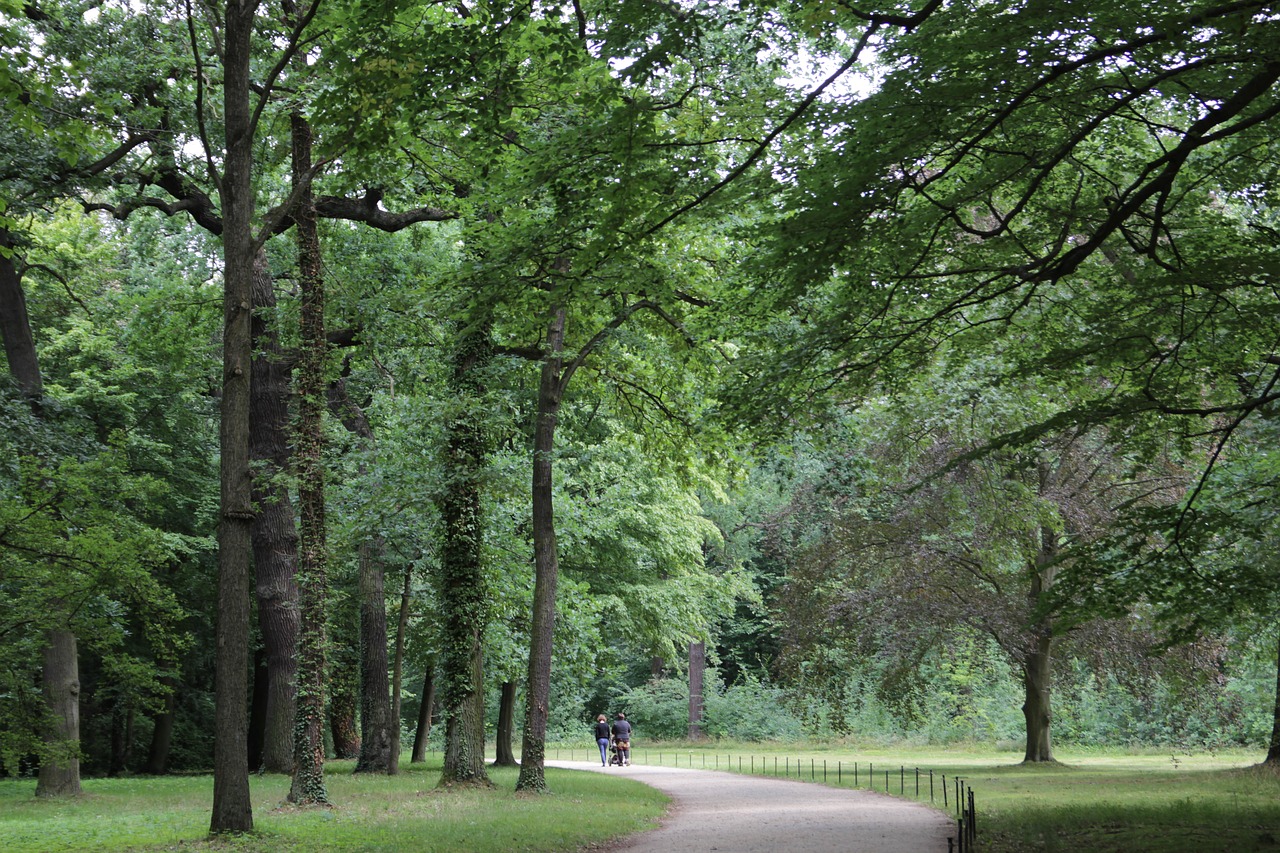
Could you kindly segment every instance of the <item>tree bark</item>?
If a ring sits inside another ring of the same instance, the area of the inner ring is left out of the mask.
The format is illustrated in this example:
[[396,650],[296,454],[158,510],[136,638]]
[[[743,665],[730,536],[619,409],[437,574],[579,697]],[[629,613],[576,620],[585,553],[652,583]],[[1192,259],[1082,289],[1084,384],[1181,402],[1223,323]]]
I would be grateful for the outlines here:
[[[359,545],[358,568],[358,585],[361,731],[359,757],[354,771],[394,774],[398,769],[398,714],[393,712],[391,696],[398,696],[398,685],[389,693],[388,676],[388,640],[384,569],[385,543],[381,536],[371,535]],[[362,411],[347,395],[344,379],[329,385],[329,409],[340,418],[347,430],[358,436],[370,447],[373,443],[373,431]],[[366,467],[361,464],[360,475],[367,475]],[[402,640],[403,628],[401,624],[397,642]],[[401,610],[406,608],[402,599]]]
[[[397,637],[396,682],[388,695],[387,625],[385,607],[384,540],[379,536],[374,536],[361,544],[359,551],[358,593],[360,632],[360,684],[361,730],[359,759],[354,772],[378,772],[390,774],[398,773],[399,730],[398,709],[399,671],[408,600],[402,595],[400,625]],[[329,408],[343,423],[346,428],[372,446],[373,431],[362,411],[348,396],[344,378],[329,385]],[[408,593],[409,574],[406,574],[406,597]],[[360,472],[363,477],[367,471],[362,464]]]
[[514,723],[516,692],[516,683],[511,681],[504,681],[501,686],[499,713],[496,736],[496,755],[494,766],[512,767],[517,766],[512,747]]
[[411,763],[420,763],[425,762],[432,724],[432,712],[435,700],[434,660],[429,660],[425,672],[411,758]]
[[178,683],[177,679],[170,676],[163,676],[161,682],[170,690],[165,697],[163,711],[153,716],[153,731],[147,758],[143,772],[152,775],[162,775],[167,773],[168,765],[176,719],[176,706]]
[[324,777],[325,748],[323,734],[326,700],[326,653],[327,549],[325,523],[323,414],[327,405],[325,307],[320,248],[310,184],[312,132],[307,120],[296,112],[291,115],[292,151],[294,187],[302,189],[295,214],[301,296],[299,357],[297,375],[299,422],[295,453],[301,521],[298,580],[300,599],[299,641],[293,781],[287,800],[296,804],[329,804]]
[[335,758],[343,760],[359,758],[362,746],[358,716],[360,701],[360,678],[359,651],[352,647],[357,641],[357,629],[352,628],[345,637],[335,629],[329,663],[329,722]]
[[703,736],[702,724],[703,712],[703,700],[706,658],[705,653],[705,643],[692,641],[689,645],[689,707],[688,738],[692,741],[701,740]]
[[399,770],[401,747],[401,699],[403,683],[403,672],[408,624],[410,612],[412,585],[412,568],[406,564],[404,583],[400,604],[398,617],[391,689],[392,700],[391,715],[391,754],[388,775],[396,775]]
[[391,760],[391,713],[388,677],[388,644],[383,563],[383,543],[381,537],[375,536],[362,542],[359,548],[360,667],[361,746],[355,772],[389,773]]
[[1268,751],[1264,763],[1271,765],[1280,765],[1280,650],[1278,650],[1276,668],[1276,691],[1274,696],[1273,715],[1273,726]]
[[[1024,763],[1054,762],[1051,740],[1051,684],[1052,620],[1047,616],[1037,618],[1031,627],[1032,635],[1022,664],[1025,696],[1023,708],[1026,731]],[[1043,526],[1041,532],[1041,547],[1031,571],[1031,587],[1028,595],[1031,614],[1036,613],[1052,586],[1056,569],[1053,563],[1057,550],[1053,531]]]
[[465,333],[455,357],[451,380],[452,391],[464,401],[460,411],[449,424],[446,450],[448,481],[438,500],[445,533],[441,551],[440,593],[444,649],[441,658],[442,690],[446,721],[446,744],[441,785],[489,785],[484,759],[484,710],[483,641],[490,608],[483,569],[483,521],[480,478],[488,458],[478,401],[483,389],[477,376],[490,359],[492,350],[487,323]]
[[259,626],[265,655],[267,678],[260,760],[250,766],[272,773],[291,773],[293,769],[293,727],[296,710],[296,669],[299,622],[299,594],[296,579],[298,534],[289,492],[284,479],[290,469],[290,418],[289,407],[291,372],[271,319],[277,301],[265,251],[259,251],[254,260],[253,275],[254,311],[252,321],[253,358],[250,404],[250,456],[254,466],[253,501],[257,512],[252,536]]
[[46,753],[42,756],[36,791],[38,797],[78,796],[81,792],[79,764],[80,744],[79,721],[79,705],[80,685],[78,675],[77,641],[74,634],[65,630],[52,630],[47,633],[43,655],[42,690],[46,704],[51,713],[52,729],[46,734]]
[[2,337],[10,375],[15,381],[20,391],[38,407],[42,394],[42,379],[19,272],[12,256],[8,256],[3,252],[12,249],[13,241],[9,231],[0,228],[0,337]]
[[116,778],[127,771],[131,760],[134,735],[135,712],[132,708],[122,710],[120,702],[117,700],[112,703],[111,714],[111,754],[107,777]]
[[251,321],[254,248],[251,227],[254,205],[252,182],[253,142],[252,114],[249,107],[251,50],[257,0],[233,0],[224,6],[223,49],[224,128],[226,144],[221,190],[223,221],[224,282],[223,378],[220,413],[220,523],[218,533],[218,615],[216,631],[216,693],[213,802],[210,831],[215,834],[252,832],[253,820],[246,762],[250,607],[249,590],[252,522],[252,491],[249,458],[249,389],[251,370]]
[[562,377],[565,311],[557,306],[548,327],[545,357],[542,368],[534,436],[532,490],[532,532],[534,544],[535,578],[524,731],[522,739],[521,769],[517,782],[517,790],[545,791],[545,740],[549,707],[551,664],[554,638],[556,593],[558,582],[558,559],[553,506],[553,456],[558,415],[563,394]]
[[253,650],[252,663],[251,693],[247,737],[247,765],[250,770],[263,771],[263,761],[269,687],[269,676],[266,663],[265,649],[257,648]]

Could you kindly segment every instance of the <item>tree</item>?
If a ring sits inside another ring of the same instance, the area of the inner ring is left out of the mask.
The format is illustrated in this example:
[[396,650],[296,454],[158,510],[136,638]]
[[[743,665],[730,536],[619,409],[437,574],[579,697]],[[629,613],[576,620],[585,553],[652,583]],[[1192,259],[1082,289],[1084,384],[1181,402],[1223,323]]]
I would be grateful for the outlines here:
[[[1071,386],[1025,383],[1015,390],[999,390],[990,383],[1005,368],[995,357],[976,361],[958,352],[891,396],[863,403],[860,411],[832,430],[831,467],[793,499],[813,513],[798,562],[809,565],[794,573],[782,607],[792,628],[792,654],[804,661],[822,656],[822,645],[843,634],[857,637],[857,648],[887,660],[891,677],[917,667],[931,649],[953,640],[960,628],[993,639],[1022,680],[1026,762],[1052,762],[1051,695],[1056,649],[1068,639],[1078,647],[1120,647],[1118,632],[1081,618],[1061,623],[1055,614],[1072,595],[1057,588],[1059,578],[1091,544],[1108,538],[1132,509],[1176,502],[1184,481],[1174,459],[1145,460],[1127,451],[1123,442],[1098,430],[1075,429],[1040,437],[1035,443],[993,449],[988,446],[1012,424],[1035,418],[1034,408],[1063,400]],[[904,620],[923,627],[904,635],[895,628]]]
[[[107,673],[112,688],[102,691],[122,727],[128,715],[152,706],[165,692],[160,669],[175,658],[182,643],[175,624],[183,615],[170,580],[173,570],[199,549],[198,496],[174,469],[176,463],[201,471],[198,392],[183,386],[200,375],[178,359],[164,377],[146,365],[145,348],[165,349],[156,339],[142,346],[140,330],[149,320],[146,305],[134,299],[134,276],[120,269],[127,242],[98,219],[84,220],[64,206],[45,216],[26,218],[23,252],[13,266],[32,296],[26,320],[30,362],[38,366],[42,350],[52,368],[38,373],[42,395],[34,399],[7,382],[3,392],[5,466],[0,473],[0,586],[10,604],[0,626],[0,656],[5,674],[0,748],[12,768],[16,754],[41,756],[40,796],[77,794],[82,750],[81,654],[89,654],[91,674]],[[44,668],[49,674],[43,691],[54,704],[39,711],[32,701],[30,672]],[[169,428],[179,425],[189,431],[188,448],[174,448]],[[48,637],[56,643],[43,653],[34,638]],[[117,762],[130,747],[122,740],[112,754]],[[32,741],[31,734],[44,734],[43,744]]]
[[[808,134],[826,134],[833,144],[791,147],[785,170],[802,170],[782,199],[792,213],[776,225],[774,292],[789,300],[806,290],[811,322],[796,328],[809,356],[785,375],[754,370],[741,389],[750,394],[766,376],[784,382],[778,401],[805,399],[847,380],[877,378],[891,384],[899,373],[929,360],[941,339],[978,353],[990,345],[1004,345],[1011,375],[1068,368],[1095,381],[1093,394],[1045,417],[1046,428],[1119,419],[1163,419],[1176,430],[1185,414],[1244,416],[1269,402],[1271,301],[1259,295],[1249,272],[1275,253],[1253,178],[1273,152],[1275,97],[1268,24],[1252,25],[1257,8],[1186,4],[1167,11],[1153,31],[1147,6],[1123,3],[1096,17],[1048,9],[1012,16],[997,7],[935,9],[920,26],[886,43],[883,81],[870,95],[840,100],[814,116]],[[962,64],[976,73],[959,75],[942,70]],[[1221,380],[1232,375],[1251,377],[1246,386]]]
[[449,385],[458,396],[457,408],[448,422],[445,465],[448,477],[437,500],[442,521],[439,592],[442,609],[448,614],[441,631],[442,698],[446,708],[446,753],[441,785],[490,785],[484,762],[483,640],[489,617],[489,605],[482,554],[484,533],[480,483],[489,451],[478,403],[483,399],[482,374],[492,356],[489,324],[482,321],[462,331]]
[[250,455],[254,466],[253,499],[256,512],[253,528],[253,558],[259,626],[263,641],[267,684],[264,698],[261,767],[266,772],[291,773],[293,768],[293,729],[296,707],[296,684],[299,596],[296,578],[298,533],[286,480],[290,470],[290,383],[293,359],[280,342],[275,287],[265,250],[259,252],[254,265],[252,337],[253,351],[250,409]]
[[301,303],[298,378],[299,421],[295,455],[301,513],[299,567],[300,617],[298,692],[294,738],[294,773],[288,800],[300,804],[329,804],[323,773],[325,751],[323,734],[326,700],[326,604],[328,589],[328,568],[323,457],[326,445],[322,419],[327,406],[326,361],[329,347],[325,329],[325,302],[321,250],[310,183],[315,167],[312,156],[312,129],[306,117],[296,110],[291,114],[292,170],[297,201],[294,216],[297,241]]
[[[989,440],[991,448],[1035,447],[1042,439],[1106,425],[1125,452],[1148,457],[1169,439],[1191,447],[1210,435],[1225,443],[1246,419],[1265,415],[1275,395],[1275,303],[1256,271],[1273,266],[1277,247],[1268,202],[1274,191],[1278,97],[1274,22],[1261,5],[1179,4],[1153,19],[1144,3],[1123,3],[1100,10],[923,7],[914,26],[891,33],[878,52],[881,75],[863,90],[816,107],[778,150],[776,173],[787,178],[761,293],[767,311],[785,305],[802,312],[761,331],[739,368],[742,411],[782,418],[833,400],[891,392],[944,351],[978,360],[999,352],[1005,371],[993,384],[1016,387],[1030,377],[1072,376],[1077,390],[1057,406],[1038,409]],[[1066,571],[1056,578],[1060,595],[1091,595],[1074,577],[1104,578]],[[1195,513],[1182,510],[1161,539],[1188,537]],[[832,17],[867,18],[852,8]]]

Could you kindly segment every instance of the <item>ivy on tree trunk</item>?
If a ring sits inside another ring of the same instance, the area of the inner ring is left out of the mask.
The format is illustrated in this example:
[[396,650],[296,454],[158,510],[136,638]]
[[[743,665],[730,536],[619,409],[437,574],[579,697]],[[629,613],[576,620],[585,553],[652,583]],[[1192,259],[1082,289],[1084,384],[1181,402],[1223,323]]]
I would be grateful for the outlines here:
[[310,124],[297,111],[291,115],[294,185],[303,185],[295,214],[301,292],[300,347],[297,377],[299,417],[295,454],[301,519],[299,566],[300,616],[297,705],[294,748],[295,768],[288,801],[300,804],[329,804],[324,777],[324,750],[323,727],[325,718],[327,561],[325,521],[323,415],[328,403],[325,367],[328,343],[325,335],[324,298],[320,249],[313,202],[309,185],[312,166]]
[[492,348],[487,324],[477,324],[465,332],[456,354],[450,384],[461,402],[447,429],[447,480],[439,501],[444,530],[441,553],[440,598],[443,613],[441,667],[442,690],[446,720],[446,745],[441,785],[489,785],[484,759],[483,640],[490,607],[482,559],[483,535],[480,478],[488,455],[478,402],[483,390],[478,376],[491,358]]

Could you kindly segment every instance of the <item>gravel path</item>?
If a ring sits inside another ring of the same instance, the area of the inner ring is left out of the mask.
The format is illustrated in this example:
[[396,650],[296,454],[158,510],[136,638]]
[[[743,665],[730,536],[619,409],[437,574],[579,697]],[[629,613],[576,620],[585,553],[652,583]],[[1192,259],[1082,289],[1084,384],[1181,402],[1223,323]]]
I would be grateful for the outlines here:
[[634,853],[703,853],[710,850],[725,853],[814,853],[838,850],[847,853],[946,853],[949,836],[955,836],[955,823],[944,814],[927,806],[864,790],[839,789],[792,780],[762,778],[723,772],[638,765],[607,769],[592,762],[547,761],[547,765],[578,770],[626,775],[671,795],[675,802],[658,829],[627,838],[612,849]]

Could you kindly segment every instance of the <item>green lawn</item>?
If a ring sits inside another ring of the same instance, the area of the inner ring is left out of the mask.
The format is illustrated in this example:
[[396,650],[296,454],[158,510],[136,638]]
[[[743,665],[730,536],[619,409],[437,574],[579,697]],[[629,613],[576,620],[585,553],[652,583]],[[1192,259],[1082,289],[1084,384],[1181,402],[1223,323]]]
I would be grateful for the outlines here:
[[[334,809],[295,809],[283,804],[289,780],[279,777],[252,777],[257,834],[230,842],[206,841],[212,781],[208,776],[85,780],[86,796],[75,801],[36,801],[33,780],[0,780],[0,853],[67,851],[233,850],[238,851],[570,851],[606,843],[609,839],[652,826],[666,805],[663,795],[621,776],[547,770],[553,793],[545,796],[514,795],[515,770],[493,770],[493,790],[442,793],[434,789],[440,768],[438,753],[428,765],[412,765],[399,777],[353,776],[350,762],[331,762],[327,776]],[[852,785],[854,765],[864,788],[869,765],[874,765],[878,791],[888,769],[891,792],[914,795],[914,768],[922,769],[922,799],[928,800],[927,770],[934,769],[936,798],[941,806],[942,777],[961,776],[976,792],[979,849],[985,853],[1022,853],[1026,851],[1092,851],[1110,853],[1280,853],[1280,774],[1255,768],[1259,753],[1180,754],[1058,750],[1061,766],[1023,767],[1018,753],[981,748],[647,744],[634,750],[634,762],[724,769],[778,770],[821,781],[825,763],[828,784]],[[593,760],[598,753],[586,747],[549,751],[549,758]]]
[[74,800],[37,801],[32,780],[0,780],[0,852],[9,853],[80,851],[232,850],[237,851],[477,851],[560,851],[576,849],[650,827],[665,809],[666,797],[632,780],[549,769],[546,774],[552,793],[543,796],[514,794],[516,770],[491,770],[494,789],[442,792],[434,789],[440,771],[438,757],[426,765],[411,765],[398,777],[352,775],[352,762],[330,762],[327,777],[333,809],[297,809],[283,803],[290,781],[282,776],[251,777],[256,833],[230,841],[211,842],[206,839],[213,782],[209,776],[85,780],[85,796]]

